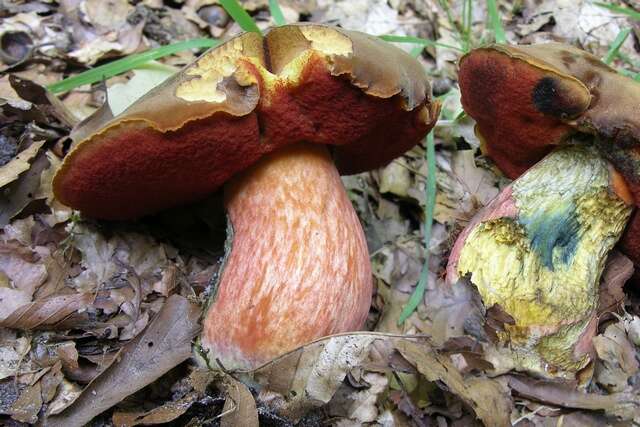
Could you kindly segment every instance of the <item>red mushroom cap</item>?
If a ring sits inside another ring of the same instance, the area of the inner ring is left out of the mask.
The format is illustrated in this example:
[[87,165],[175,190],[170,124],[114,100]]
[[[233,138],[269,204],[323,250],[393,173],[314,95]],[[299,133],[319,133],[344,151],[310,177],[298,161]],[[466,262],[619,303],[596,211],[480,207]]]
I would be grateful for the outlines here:
[[264,38],[257,33],[245,33],[209,51],[166,82],[155,88],[121,114],[106,121],[91,120],[75,131],[79,141],[65,159],[53,182],[54,193],[61,202],[94,217],[105,219],[130,219],[203,198],[217,189],[233,175],[253,164],[261,157],[285,145],[303,141],[333,145],[333,156],[341,173],[354,173],[384,165],[419,142],[437,119],[438,104],[431,102],[429,85],[425,71],[410,55],[372,36],[330,27],[304,24],[272,28]]
[[[477,122],[476,129],[483,143],[483,149],[509,178],[516,178],[571,135],[578,132],[595,136],[599,150],[624,178],[612,181],[612,189],[629,203],[629,192],[634,203],[640,207],[640,84],[618,73],[594,56],[577,48],[556,43],[526,46],[513,46],[495,45],[472,51],[461,59],[459,77],[463,107]],[[640,261],[640,246],[636,231],[640,230],[640,216],[634,215],[622,241],[623,251],[637,262]]]
[[597,136],[600,142],[599,148],[625,178],[637,202],[640,201],[640,93],[640,85],[629,78],[619,74],[594,56],[577,48],[557,43],[539,44],[540,45],[518,46],[494,45],[472,51],[460,60],[459,78],[464,109],[477,121],[477,130],[483,141],[484,149],[508,177],[516,178],[573,133],[581,132]]

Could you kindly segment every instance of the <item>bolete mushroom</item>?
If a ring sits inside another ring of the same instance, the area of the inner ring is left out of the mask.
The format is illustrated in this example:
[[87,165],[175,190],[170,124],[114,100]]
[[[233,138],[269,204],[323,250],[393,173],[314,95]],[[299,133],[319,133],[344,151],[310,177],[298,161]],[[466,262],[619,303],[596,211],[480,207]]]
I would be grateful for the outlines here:
[[461,277],[467,275],[478,290],[487,308],[497,304],[514,319],[512,324],[505,324],[503,332],[497,332],[501,346],[506,348],[488,357],[504,356],[494,365],[522,370],[548,377],[571,377],[590,361],[591,341],[596,332],[599,282],[607,255],[624,230],[631,208],[611,187],[612,168],[593,147],[582,144],[558,148],[518,178],[477,214],[458,238],[452,250],[447,268],[447,282],[452,285]]
[[[477,122],[476,130],[482,142],[482,149],[509,178],[516,178],[559,144],[578,133],[592,136],[601,154],[608,159],[624,179],[613,173],[612,180],[620,195],[630,192],[626,197],[640,207],[640,84],[618,73],[594,56],[577,48],[557,43],[525,46],[492,45],[472,51],[460,60],[459,80],[464,110]],[[640,242],[636,231],[640,229],[640,217],[635,215],[622,241],[622,248],[636,263],[640,262]]]
[[264,37],[255,33],[244,33],[211,50],[107,123],[91,121],[75,135],[83,135],[66,157],[52,184],[58,200],[93,217],[107,219],[130,219],[203,198],[224,185],[224,202],[228,212],[229,246],[204,323],[201,345],[210,361],[229,369],[254,367],[317,337],[361,328],[369,310],[372,287],[369,258],[363,231],[339,178],[339,173],[355,173],[384,165],[419,142],[435,123],[439,104],[431,101],[429,81],[422,66],[410,55],[372,36],[326,26],[307,24],[272,28]]

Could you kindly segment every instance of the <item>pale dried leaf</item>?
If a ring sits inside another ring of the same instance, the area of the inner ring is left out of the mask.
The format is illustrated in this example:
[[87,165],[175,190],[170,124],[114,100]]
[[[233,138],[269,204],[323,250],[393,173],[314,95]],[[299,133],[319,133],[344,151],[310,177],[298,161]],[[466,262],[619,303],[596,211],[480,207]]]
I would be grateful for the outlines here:
[[31,246],[32,242],[32,231],[35,224],[35,221],[33,216],[26,217],[28,218],[16,220],[4,227],[3,232],[3,236],[5,241],[15,240],[24,246]]
[[27,171],[19,175],[18,179],[12,182],[3,189],[3,193],[0,196],[0,227],[7,225],[11,219],[21,212],[27,205],[35,199],[34,195],[37,193],[40,185],[40,178],[42,173],[49,165],[46,155],[41,151],[36,157],[31,166]]
[[26,337],[16,339],[11,342],[3,340],[3,344],[0,348],[0,380],[1,380],[14,375],[19,372],[20,363],[30,350],[29,340]]
[[113,115],[118,115],[134,102],[150,90],[163,82],[179,70],[174,67],[168,66],[155,62],[151,62],[133,71],[133,77],[125,83],[118,83],[111,86],[107,89],[107,101]]
[[44,145],[45,141],[35,141],[27,148],[21,152],[13,159],[11,161],[0,168],[0,188],[16,180],[20,174],[29,169],[31,165],[30,163],[38,153],[41,147]]
[[81,264],[84,269],[81,274],[73,279],[74,285],[80,290],[90,292],[95,290],[98,285],[107,281],[122,269],[114,262],[114,257],[116,249],[116,243],[113,239],[107,240],[98,232],[94,228],[83,225],[67,226],[73,234],[73,244],[82,254],[82,259]]
[[323,405],[330,401],[349,371],[362,363],[369,354],[371,343],[378,338],[384,339],[385,335],[362,333],[349,335],[338,335],[314,342],[293,351],[279,358],[252,372],[251,376],[257,381],[268,389],[290,399],[282,403],[277,409],[279,414],[291,419],[296,420],[309,410]]
[[611,392],[622,392],[629,388],[629,378],[633,376],[638,372],[639,366],[636,357],[636,352],[629,340],[621,323],[609,324],[604,333],[593,338],[593,344],[599,360],[596,365],[595,374],[596,381]]
[[478,167],[475,163],[475,150],[459,150],[453,153],[451,161],[452,172],[457,179],[463,190],[465,199],[470,198],[472,203],[481,206],[485,205],[497,195],[499,191],[496,185],[496,178],[494,174],[482,168]]
[[49,162],[49,167],[42,172],[40,179],[40,186],[35,195],[35,199],[45,199],[47,204],[52,212],[48,221],[47,222],[49,226],[53,227],[54,225],[68,221],[71,217],[73,210],[59,202],[53,195],[52,186],[52,181],[55,174],[62,163],[62,160],[58,158],[55,154],[47,150],[46,155]]
[[512,390],[524,398],[568,408],[595,410],[604,410],[606,414],[620,417],[625,420],[632,420],[640,415],[640,396],[633,392],[615,393],[603,395],[579,391],[566,384],[544,380],[538,380],[522,376],[507,375],[504,379]]
[[338,416],[343,417],[341,425],[363,425],[375,422],[379,415],[377,404],[379,397],[388,390],[389,381],[386,375],[370,372],[365,372],[360,380],[369,385],[364,389],[360,390],[344,387],[334,396],[327,409],[333,417]]
[[57,391],[57,393],[53,400],[49,404],[47,410],[47,416],[59,414],[74,401],[78,398],[82,391],[78,385],[65,379],[63,379]]
[[16,309],[29,303],[32,299],[32,295],[28,292],[4,287],[0,287],[0,320],[1,320],[9,316]]
[[627,315],[625,318],[625,330],[626,330],[630,340],[637,346],[640,347],[640,317],[636,316]]
[[19,398],[13,403],[10,409],[11,417],[16,420],[21,422],[34,424],[38,419],[38,414],[43,404],[41,383],[39,381],[34,384],[29,386],[21,393]]
[[396,342],[396,347],[406,360],[415,365],[419,372],[432,382],[442,381],[450,391],[458,396],[474,410],[478,418],[487,425],[494,426],[511,426],[510,415],[512,407],[511,400],[503,387],[497,382],[491,379],[479,377],[463,378],[450,361],[436,352],[434,348],[424,344],[418,344],[407,340]]
[[390,193],[402,197],[406,197],[411,184],[411,176],[410,172],[407,168],[407,163],[404,158],[400,157],[381,169],[379,176],[379,189],[380,193]]
[[620,305],[624,303],[625,297],[623,289],[624,284],[631,278],[634,272],[634,266],[631,260],[618,251],[614,250],[609,255],[606,262],[604,271],[601,276],[599,291],[598,308],[598,313],[600,314],[611,311],[615,311]]
[[429,328],[422,331],[431,335],[437,345],[442,345],[451,338],[467,335],[478,337],[483,337],[484,309],[481,298],[476,288],[466,278],[462,278],[455,285],[449,285],[443,280],[436,280],[430,281],[424,297],[425,309]]
[[326,9],[323,17],[323,21],[339,24],[344,28],[360,31],[375,35],[388,34],[405,34],[404,30],[400,24],[397,11],[388,5],[386,1],[356,0],[318,0],[318,7]]
[[153,409],[148,411],[126,412],[115,412],[112,418],[113,424],[119,427],[130,427],[138,425],[154,425],[167,423],[172,421],[184,414],[198,398],[198,393],[193,392],[176,401],[171,401]]
[[259,427],[258,415],[255,401],[251,393],[245,385],[230,376],[225,376],[223,384],[227,397],[223,408],[221,421],[220,423],[221,427],[236,427],[234,426]]

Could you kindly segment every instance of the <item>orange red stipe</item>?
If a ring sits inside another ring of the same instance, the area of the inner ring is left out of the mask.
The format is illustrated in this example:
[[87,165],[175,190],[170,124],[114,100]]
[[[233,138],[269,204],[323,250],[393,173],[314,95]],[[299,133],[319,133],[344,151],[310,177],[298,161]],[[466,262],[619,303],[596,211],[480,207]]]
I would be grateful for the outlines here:
[[326,148],[311,144],[298,144],[280,150],[264,157],[255,165],[232,180],[225,188],[225,203],[233,229],[233,245],[223,269],[217,291],[204,322],[202,345],[214,362],[217,357],[226,369],[252,368],[316,338],[332,334],[361,329],[369,311],[372,286],[369,257],[365,239],[357,216],[349,200]]

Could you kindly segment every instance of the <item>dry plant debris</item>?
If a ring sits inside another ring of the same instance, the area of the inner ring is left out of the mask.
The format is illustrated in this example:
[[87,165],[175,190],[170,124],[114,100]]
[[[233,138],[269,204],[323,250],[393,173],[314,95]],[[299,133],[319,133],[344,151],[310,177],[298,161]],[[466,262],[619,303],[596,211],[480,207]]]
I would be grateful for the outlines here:
[[[588,361],[571,378],[547,378],[514,363],[504,339],[520,320],[503,304],[485,305],[490,298],[466,276],[450,287],[445,274],[454,242],[475,214],[511,184],[481,150],[472,119],[462,111],[456,63],[465,52],[494,41],[490,5],[495,2],[509,44],[526,44],[553,41],[567,43],[602,58],[615,47],[612,68],[636,81],[640,67],[640,21],[634,18],[640,7],[636,0],[620,0],[602,6],[591,0],[500,1],[336,0],[279,0],[285,21],[323,23],[376,35],[395,34],[428,42],[397,44],[416,55],[431,79],[434,95],[443,105],[435,131],[435,171],[428,168],[422,143],[381,169],[341,178],[362,225],[371,257],[374,292],[365,331],[322,338],[248,371],[207,370],[194,346],[207,300],[216,281],[224,253],[226,224],[220,193],[186,207],[178,207],[135,222],[104,222],[84,217],[53,198],[52,181],[84,119],[107,103],[100,111],[116,114],[198,56],[199,50],[182,51],[119,76],[54,95],[45,86],[111,60],[174,42],[207,37],[227,39],[241,30],[217,0],[162,1],[92,0],[32,1],[0,0],[0,321],[0,422],[9,425],[177,425],[292,425],[469,426],[628,425],[640,422],[640,280],[630,259],[615,249],[601,261],[604,272],[590,294],[594,298],[586,316],[593,325]],[[419,278],[427,253],[429,258],[425,297],[416,312],[400,325],[397,321]],[[430,176],[436,177],[437,192],[431,241],[423,246],[425,190]],[[267,0],[240,2],[262,29],[274,25]],[[627,28],[630,34],[617,46],[616,37]]]

